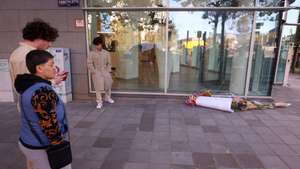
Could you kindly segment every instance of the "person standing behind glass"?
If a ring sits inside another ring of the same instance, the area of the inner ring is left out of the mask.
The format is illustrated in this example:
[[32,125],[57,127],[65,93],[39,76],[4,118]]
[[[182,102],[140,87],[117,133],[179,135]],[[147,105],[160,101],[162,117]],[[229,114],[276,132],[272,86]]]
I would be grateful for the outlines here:
[[112,81],[111,70],[111,60],[109,52],[106,50],[104,38],[105,37],[102,36],[94,38],[93,43],[95,46],[95,50],[91,51],[87,59],[87,66],[92,76],[92,80],[95,88],[96,94],[97,109],[101,109],[103,105],[103,103],[101,93],[105,92],[104,101],[105,101],[112,104],[114,101],[111,97],[111,90],[113,79]]
[[[20,74],[16,77],[14,86],[16,90],[20,95],[21,120],[20,131],[19,145],[21,152],[25,155],[27,163],[31,161],[31,165],[26,167],[29,169],[51,169],[46,151],[46,148],[52,145],[57,145],[62,143],[65,139],[64,135],[68,132],[68,126],[64,104],[52,87],[49,80],[54,78],[56,71],[56,69],[53,57],[49,52],[42,50],[31,50],[26,57],[26,64],[30,74]],[[61,169],[71,169],[71,164],[69,164]]]

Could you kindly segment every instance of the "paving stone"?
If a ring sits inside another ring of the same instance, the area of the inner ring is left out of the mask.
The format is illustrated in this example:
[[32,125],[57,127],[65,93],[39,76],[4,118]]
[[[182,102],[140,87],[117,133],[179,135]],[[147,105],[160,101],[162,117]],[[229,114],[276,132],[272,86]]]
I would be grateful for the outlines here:
[[79,121],[75,127],[76,128],[90,128],[93,124],[93,122],[84,121],[80,121],[80,123]]
[[116,150],[112,149],[108,154],[106,157],[105,162],[108,161],[121,161],[123,162],[128,161],[129,157],[129,151],[127,150]]
[[171,144],[171,150],[174,152],[186,152],[191,151],[191,148],[189,144],[187,143],[189,142],[181,141],[172,141]]
[[228,154],[213,154],[216,164],[217,167],[222,167],[235,168],[239,168],[238,162],[237,162],[233,156],[234,155]]
[[122,169],[124,167],[125,161],[104,161],[101,166],[100,169]]
[[130,148],[132,145],[133,140],[131,139],[114,139],[112,146],[113,149],[130,149]]
[[232,152],[238,154],[245,153],[250,154],[254,154],[254,152],[250,146],[246,143],[229,143],[231,153]]
[[172,152],[172,159],[171,163],[174,164],[189,165],[193,165],[192,153],[190,152]]
[[114,138],[104,137],[98,137],[93,146],[95,147],[104,148],[108,148],[112,147],[113,141],[114,143]]
[[224,136],[227,141],[227,142],[236,143],[241,143],[245,142],[245,141],[241,135],[237,133],[227,133],[225,134],[224,135]]
[[203,131],[206,133],[220,133],[220,131],[218,127],[216,126],[214,126],[202,125]]
[[172,169],[170,164],[160,164],[150,163],[149,165],[149,169]]
[[90,148],[87,152],[86,154],[85,152],[84,159],[85,159],[97,161],[104,161],[111,150],[110,148]]
[[280,155],[290,155],[292,156],[297,154],[286,145],[284,144],[268,144],[268,145],[271,149],[273,151],[277,154]]
[[150,153],[150,163],[157,164],[171,164],[172,156],[171,157],[171,152],[169,151],[153,151],[151,152]]
[[148,169],[149,168],[149,164],[147,163],[141,163],[129,162],[125,162],[124,167],[124,169]]
[[[175,99],[131,98],[119,97],[114,105],[106,105],[102,112],[96,110],[94,102],[75,101],[67,104],[71,135],[73,159],[73,168],[96,169],[122,169],[126,168],[171,169],[214,169],[299,169],[300,113],[298,113],[300,100],[290,96],[297,92],[290,87],[283,89],[287,94],[279,94],[280,98],[287,98],[294,105],[284,109],[264,110],[239,112],[231,114],[199,107],[189,107],[183,104],[181,100]],[[6,155],[0,158],[1,168],[6,169],[25,169],[25,158],[20,151],[17,144],[19,129],[18,115],[14,104],[0,104],[0,132],[0,151]],[[109,138],[113,140],[106,140],[102,138]]]
[[135,162],[144,163],[150,162],[150,153],[147,151],[137,151],[133,150],[129,152],[129,160],[127,161],[131,162]]
[[299,156],[288,156],[282,155],[280,158],[287,164],[290,169],[299,169],[300,167],[300,162],[299,164],[300,158]]
[[248,143],[249,145],[256,154],[263,155],[275,155],[275,154],[267,144],[261,143]]
[[223,142],[212,142],[208,143],[210,144],[212,154],[213,153],[222,153],[220,154],[225,153],[223,154],[231,153],[231,150],[229,145],[227,144],[229,143]]
[[172,164],[171,167],[171,169],[196,169],[198,168],[192,165],[184,165],[176,164]]
[[278,169],[289,169],[289,168],[281,159],[276,156],[273,156],[270,155],[266,156],[258,156],[258,157],[261,161],[265,167],[265,168],[269,169],[267,168]]
[[213,155],[209,153],[193,153],[192,156],[193,157],[193,161],[196,167],[203,169],[212,169],[216,168],[214,160]]
[[246,168],[264,168],[264,167],[262,163],[256,155],[250,154],[235,154],[235,156],[237,159],[237,160],[241,167]]
[[184,118],[185,123],[186,125],[190,125],[195,126],[200,125],[200,120],[197,118]]
[[207,142],[197,141],[192,141],[188,144],[190,144],[191,150],[192,152],[207,153],[211,153],[212,151],[211,145]]

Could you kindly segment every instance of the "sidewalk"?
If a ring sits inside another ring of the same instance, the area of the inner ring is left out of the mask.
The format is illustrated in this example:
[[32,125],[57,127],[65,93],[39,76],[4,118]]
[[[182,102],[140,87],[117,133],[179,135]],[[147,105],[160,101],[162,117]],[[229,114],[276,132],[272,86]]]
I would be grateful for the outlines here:
[[[103,110],[96,110],[94,102],[82,102],[76,101],[68,104],[67,108],[71,127],[71,133],[74,162],[73,169],[300,169],[300,76],[291,76],[291,85],[287,88],[277,86],[273,93],[275,100],[292,102],[292,106],[288,108],[270,110],[229,113],[197,107],[187,107],[182,100],[174,99],[131,98],[116,98],[116,103],[112,105],[105,104]],[[0,103],[0,155],[0,169],[25,169],[25,160],[17,146],[19,123],[19,115],[15,109],[15,104],[7,103]]]

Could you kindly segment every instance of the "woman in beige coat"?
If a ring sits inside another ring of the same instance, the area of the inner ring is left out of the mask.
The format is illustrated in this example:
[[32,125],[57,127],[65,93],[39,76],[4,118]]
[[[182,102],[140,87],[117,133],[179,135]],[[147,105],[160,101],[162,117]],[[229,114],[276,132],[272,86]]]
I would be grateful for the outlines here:
[[87,65],[90,72],[91,72],[92,78],[96,93],[96,97],[97,107],[95,107],[99,109],[103,106],[101,93],[105,93],[104,101],[106,101],[110,103],[114,103],[114,100],[111,99],[111,88],[113,80],[112,81],[111,72],[111,61],[109,52],[104,49],[105,48],[104,44],[105,45],[103,37],[96,37],[93,41],[94,46],[95,45],[96,49],[93,51],[91,51],[87,59]]

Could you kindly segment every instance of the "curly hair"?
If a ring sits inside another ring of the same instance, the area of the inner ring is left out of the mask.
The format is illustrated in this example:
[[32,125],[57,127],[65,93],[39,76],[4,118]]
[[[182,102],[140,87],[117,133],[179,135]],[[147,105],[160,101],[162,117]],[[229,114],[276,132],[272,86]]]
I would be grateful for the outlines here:
[[28,22],[22,31],[23,33],[23,37],[25,40],[29,40],[32,41],[36,39],[42,39],[51,42],[55,41],[56,39],[59,35],[57,29],[52,27],[47,23],[40,19],[35,19],[31,22]]

